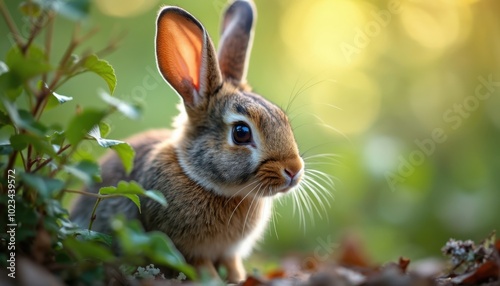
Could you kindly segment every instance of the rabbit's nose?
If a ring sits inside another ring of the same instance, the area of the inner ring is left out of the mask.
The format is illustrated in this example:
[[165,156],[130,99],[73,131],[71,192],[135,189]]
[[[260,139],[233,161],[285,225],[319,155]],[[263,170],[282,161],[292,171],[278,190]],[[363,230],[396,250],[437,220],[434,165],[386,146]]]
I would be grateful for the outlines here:
[[293,179],[296,175],[297,173],[299,173],[294,170],[286,169],[284,170],[286,174],[287,175],[291,178],[289,179]]
[[285,166],[284,171],[285,175],[289,178],[286,179],[290,179],[290,183],[295,183],[300,179],[303,169],[303,162],[301,158],[297,158],[295,159],[289,160]]

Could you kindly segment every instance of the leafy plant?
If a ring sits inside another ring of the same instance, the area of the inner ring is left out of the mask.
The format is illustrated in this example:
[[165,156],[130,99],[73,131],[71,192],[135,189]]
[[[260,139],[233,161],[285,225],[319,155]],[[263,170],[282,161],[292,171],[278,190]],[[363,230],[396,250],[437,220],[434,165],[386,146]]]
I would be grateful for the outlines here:
[[[97,200],[94,211],[102,200],[120,196],[128,197],[140,208],[139,196],[146,196],[165,205],[165,200],[161,193],[143,189],[137,182],[121,182],[116,186],[103,187],[98,194],[89,194],[73,187],[90,184],[100,181],[100,167],[93,157],[79,154],[79,147],[86,140],[98,146],[115,150],[128,173],[133,169],[134,149],[125,142],[106,138],[110,128],[104,121],[111,113],[120,112],[133,120],[140,116],[140,106],[123,101],[113,96],[117,81],[113,67],[100,57],[116,48],[115,40],[98,52],[75,55],[75,50],[96,33],[95,28],[82,35],[79,22],[88,15],[90,0],[68,0],[64,1],[36,0],[21,3],[19,8],[30,24],[28,38],[23,38],[4,3],[0,0],[0,11],[9,29],[14,44],[0,63],[0,134],[8,134],[0,143],[1,196],[0,201],[2,217],[8,219],[8,226],[1,225],[0,242],[2,249],[8,249],[8,253],[0,252],[0,258],[3,268],[8,258],[14,256],[14,265],[20,267],[19,258],[24,257],[43,266],[66,282],[90,284],[105,280],[110,270],[119,269],[126,265],[133,271],[144,262],[149,261],[176,269],[193,278],[195,273],[163,233],[145,233],[137,221],[127,222],[118,217],[114,224],[115,232],[112,236],[91,231],[93,221],[89,218],[89,229],[80,229],[68,219],[68,210],[62,206],[62,198],[69,193],[96,196]],[[60,86],[84,73],[93,73],[105,81],[110,93],[99,91],[104,106],[98,109],[78,106],[71,117],[60,120],[61,124],[47,124],[41,119],[47,110],[65,108],[65,103],[79,98],[57,93]],[[52,39],[54,20],[58,14],[75,21],[73,34],[63,55],[52,55]],[[121,256],[116,256],[112,249],[117,246],[124,250]],[[11,227],[16,234],[13,240],[7,232]]]

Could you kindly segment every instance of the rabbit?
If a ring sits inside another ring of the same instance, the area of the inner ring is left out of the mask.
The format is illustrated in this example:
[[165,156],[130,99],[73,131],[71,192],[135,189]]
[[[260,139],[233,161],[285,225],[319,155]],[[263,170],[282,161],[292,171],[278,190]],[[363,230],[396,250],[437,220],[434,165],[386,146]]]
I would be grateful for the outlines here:
[[[173,130],[150,130],[127,139],[136,152],[134,168],[130,174],[126,174],[116,154],[112,153],[106,154],[101,163],[102,181],[88,190],[95,193],[103,186],[115,185],[121,180],[136,180],[146,189],[159,190],[165,197],[169,205],[165,207],[150,199],[141,198],[142,214],[128,198],[104,199],[97,209],[93,230],[107,233],[111,232],[109,219],[120,212],[128,219],[139,219],[146,231],[158,230],[166,233],[188,262],[198,270],[207,272],[214,277],[218,277],[216,266],[224,266],[227,271],[227,280],[234,283],[244,280],[246,276],[242,261],[250,252],[263,233],[270,217],[274,198],[293,191],[300,182],[304,172],[304,162],[300,155],[290,123],[284,111],[252,91],[246,80],[246,76],[256,14],[254,4],[250,1],[236,0],[225,10],[218,54],[204,26],[193,16],[181,8],[171,6],[163,7],[157,17],[155,44],[157,67],[167,83],[177,92],[181,99],[180,114],[175,120]],[[72,220],[83,226],[88,223],[96,199],[89,196],[81,196],[76,203],[71,213]]]

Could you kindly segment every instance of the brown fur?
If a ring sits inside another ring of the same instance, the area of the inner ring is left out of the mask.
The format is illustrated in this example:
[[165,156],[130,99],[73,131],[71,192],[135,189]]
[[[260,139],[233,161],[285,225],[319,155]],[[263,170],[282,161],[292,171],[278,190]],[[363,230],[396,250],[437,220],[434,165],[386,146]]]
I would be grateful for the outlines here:
[[[303,166],[290,124],[283,111],[257,94],[252,93],[244,78],[248,51],[240,51],[251,46],[251,29],[254,17],[253,5],[246,1],[237,0],[227,11],[222,33],[229,35],[221,44],[218,60],[211,41],[203,27],[196,19],[184,10],[174,7],[165,7],[158,16],[157,37],[157,57],[159,68],[165,78],[183,99],[184,107],[173,132],[166,130],[154,130],[139,134],[127,140],[136,151],[134,167],[130,175],[126,174],[117,155],[113,153],[107,154],[101,162],[103,182],[91,187],[88,191],[95,193],[103,186],[115,185],[121,180],[136,180],[146,189],[159,190],[165,197],[169,206],[165,207],[150,199],[141,198],[142,214],[128,198],[104,199],[97,209],[94,230],[102,232],[110,232],[109,220],[117,214],[124,214],[127,219],[139,219],[147,231],[156,230],[167,234],[189,263],[216,276],[215,266],[222,265],[228,270],[228,282],[238,282],[244,279],[245,273],[241,259],[248,254],[261,235],[269,217],[273,196],[281,192],[286,192],[297,185],[302,175]],[[82,196],[76,203],[71,215],[73,220],[83,226],[87,225],[96,198]],[[242,121],[251,126],[253,142],[241,145],[230,138],[235,124]],[[224,32],[226,27],[236,27],[230,21],[237,21],[239,29]],[[187,47],[191,52],[179,52],[179,47]],[[237,39],[245,39],[247,43],[238,43]],[[187,32],[191,37],[182,36]]]

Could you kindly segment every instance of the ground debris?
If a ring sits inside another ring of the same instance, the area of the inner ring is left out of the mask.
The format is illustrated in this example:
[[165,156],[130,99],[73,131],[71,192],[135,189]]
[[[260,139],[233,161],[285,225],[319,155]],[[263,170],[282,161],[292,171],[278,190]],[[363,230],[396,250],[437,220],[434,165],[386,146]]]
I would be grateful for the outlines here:
[[450,239],[442,249],[442,253],[450,257],[451,268],[449,273],[437,279],[440,285],[482,285],[486,286],[493,285],[500,285],[500,240],[496,240],[496,235],[493,231],[489,236],[478,245],[469,240],[465,241]]
[[478,285],[483,286],[500,286],[500,240],[497,240],[494,232],[478,245],[469,239],[465,241],[450,239],[441,250],[449,259],[448,264],[444,260],[426,259],[412,264],[410,259],[402,257],[397,261],[379,265],[372,263],[362,246],[359,240],[350,238],[342,243],[337,250],[337,257],[327,261],[319,261],[305,258],[297,255],[285,258],[280,268],[273,270],[262,276],[251,276],[246,281],[238,284],[244,286],[286,286],[290,285],[305,286],[432,286]]

